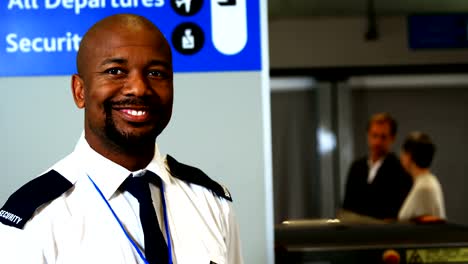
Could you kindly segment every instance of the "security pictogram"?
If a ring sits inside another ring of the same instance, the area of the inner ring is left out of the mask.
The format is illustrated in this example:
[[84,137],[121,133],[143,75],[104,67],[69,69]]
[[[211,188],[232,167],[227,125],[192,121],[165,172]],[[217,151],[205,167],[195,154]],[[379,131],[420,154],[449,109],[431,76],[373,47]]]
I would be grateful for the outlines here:
[[172,43],[174,48],[180,53],[186,55],[191,55],[196,53],[201,50],[204,44],[205,39],[204,34],[201,28],[197,25],[188,21],[187,23],[183,23],[177,26],[174,30],[172,34]]

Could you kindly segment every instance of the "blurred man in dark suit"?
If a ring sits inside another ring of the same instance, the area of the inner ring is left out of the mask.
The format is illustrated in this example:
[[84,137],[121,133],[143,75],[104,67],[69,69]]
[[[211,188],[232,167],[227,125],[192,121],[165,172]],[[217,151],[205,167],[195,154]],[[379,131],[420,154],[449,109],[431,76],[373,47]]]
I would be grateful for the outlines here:
[[369,121],[367,129],[369,154],[353,162],[349,171],[346,186],[346,190],[343,205],[343,209],[360,215],[373,217],[379,219],[396,219],[400,208],[412,186],[412,182],[411,178],[404,170],[401,166],[399,160],[395,154],[391,152],[391,148],[395,140],[397,131],[397,124],[394,118],[388,113],[379,113],[372,116]]

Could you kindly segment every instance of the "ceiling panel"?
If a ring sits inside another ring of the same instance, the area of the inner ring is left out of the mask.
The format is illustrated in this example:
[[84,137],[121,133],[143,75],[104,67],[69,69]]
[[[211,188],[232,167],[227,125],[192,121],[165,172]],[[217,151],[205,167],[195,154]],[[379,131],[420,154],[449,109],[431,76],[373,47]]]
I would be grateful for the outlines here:
[[[276,19],[302,17],[323,16],[361,16],[366,14],[367,0],[268,0],[269,10],[269,15],[270,19]],[[377,15],[403,15],[413,13],[446,13],[463,12],[468,13],[468,0],[379,0],[375,0],[374,3]]]

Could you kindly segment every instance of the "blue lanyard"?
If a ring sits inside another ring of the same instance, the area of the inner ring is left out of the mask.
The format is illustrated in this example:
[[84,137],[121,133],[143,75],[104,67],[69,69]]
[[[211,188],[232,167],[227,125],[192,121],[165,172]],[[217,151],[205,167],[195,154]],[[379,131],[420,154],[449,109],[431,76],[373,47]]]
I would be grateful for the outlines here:
[[[130,236],[124,227],[122,223],[109,203],[99,188],[89,175],[87,175],[89,179],[92,183],[105,202],[123,231],[127,238],[135,249],[145,264],[149,264],[144,255],[134,241]],[[172,247],[171,238],[169,232],[168,220],[167,215],[167,208],[165,199],[164,188],[164,183],[162,183],[160,188],[161,192],[161,197],[163,209],[164,219],[165,230],[167,239],[168,248],[169,264],[172,264]]]

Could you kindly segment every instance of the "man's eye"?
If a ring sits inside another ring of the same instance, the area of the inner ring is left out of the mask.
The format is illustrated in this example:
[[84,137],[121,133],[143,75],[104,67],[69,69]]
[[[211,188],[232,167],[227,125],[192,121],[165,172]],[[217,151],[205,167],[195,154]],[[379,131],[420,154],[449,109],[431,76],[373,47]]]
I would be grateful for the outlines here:
[[117,75],[122,74],[125,72],[121,69],[117,68],[113,68],[106,70],[106,73],[112,74],[113,75]]
[[150,76],[159,77],[163,76],[163,73],[160,71],[156,70],[152,70],[148,72],[149,77]]
[[149,71],[148,72],[148,76],[158,78],[168,78],[168,74],[169,75],[167,72],[160,70],[151,70]]

